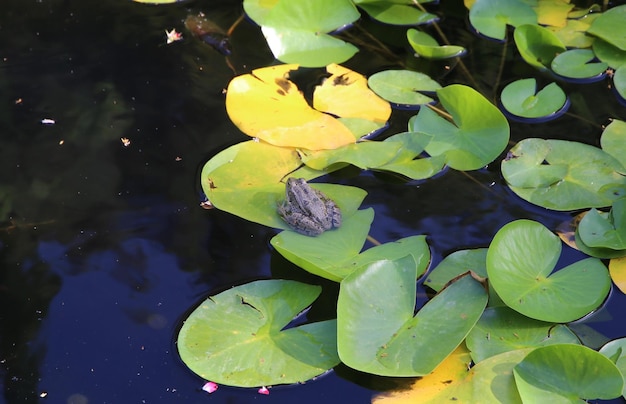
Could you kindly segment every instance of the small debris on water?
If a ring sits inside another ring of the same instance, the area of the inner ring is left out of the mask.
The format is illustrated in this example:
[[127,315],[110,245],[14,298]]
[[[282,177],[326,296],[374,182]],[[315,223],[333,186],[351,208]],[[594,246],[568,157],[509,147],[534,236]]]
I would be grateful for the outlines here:
[[202,388],[202,390],[210,394],[214,392],[218,389],[218,385],[216,383],[208,381],[209,382],[206,382]]
[[183,39],[182,33],[177,32],[175,28],[170,31],[166,30],[165,30],[167,38],[166,44],[170,44]]
[[47,125],[52,125],[56,123],[55,120],[47,118],[45,118],[41,120],[41,123]]

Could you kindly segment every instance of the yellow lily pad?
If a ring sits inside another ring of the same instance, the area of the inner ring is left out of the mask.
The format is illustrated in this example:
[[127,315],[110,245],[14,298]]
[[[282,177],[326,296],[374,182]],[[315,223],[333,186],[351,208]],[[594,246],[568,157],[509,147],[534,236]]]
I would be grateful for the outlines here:
[[612,258],[609,263],[609,272],[612,280],[622,293],[626,293],[626,257]]
[[249,136],[255,137],[274,145],[314,150],[333,149],[356,141],[355,137],[346,126],[332,116],[311,108],[298,88],[289,78],[289,71],[297,69],[299,65],[289,64],[253,70],[251,74],[240,75],[231,80],[227,89],[226,106],[229,117],[237,127]]
[[574,8],[574,4],[569,4],[569,1],[539,0],[536,7],[534,7],[538,17],[538,23],[544,25],[559,27],[565,27],[567,24],[568,13]]
[[368,88],[366,77],[342,66],[335,64],[330,64],[325,68],[332,75],[314,90],[314,108],[320,111],[329,113],[344,118],[361,118],[380,123],[386,122],[391,114],[391,105]]
[[[436,370],[431,374],[416,381],[410,391],[387,393],[374,398],[373,403],[378,404],[431,403],[489,403],[518,403],[522,402],[516,387],[513,375],[513,369],[533,348],[505,352],[482,361],[468,371],[462,372],[458,367],[458,363],[450,368],[450,375],[448,379],[442,380],[443,375],[435,375]],[[459,352],[458,348],[441,366],[448,361],[465,361],[464,352]],[[444,388],[436,389],[436,383],[440,384]]]
[[467,374],[469,366],[472,360],[469,351],[462,343],[457,349],[446,358],[431,374],[417,379],[409,389],[403,389],[379,394],[373,398],[372,404],[407,404],[420,402],[421,403],[429,402],[436,399],[452,383],[463,379]]

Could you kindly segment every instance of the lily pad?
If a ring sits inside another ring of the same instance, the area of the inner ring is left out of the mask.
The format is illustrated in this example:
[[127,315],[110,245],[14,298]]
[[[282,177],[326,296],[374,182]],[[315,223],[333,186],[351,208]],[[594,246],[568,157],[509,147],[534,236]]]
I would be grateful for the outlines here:
[[472,355],[472,359],[477,363],[501,353],[524,348],[534,348],[542,346],[563,343],[579,344],[578,337],[564,325],[535,320],[522,315],[507,307],[493,307],[485,310],[477,324],[467,336],[466,343]]
[[271,50],[276,58],[286,63],[297,63],[303,66],[312,67],[324,66],[330,63],[340,63],[352,57],[358,50],[355,46],[326,34],[353,22],[359,18],[360,14],[352,2],[348,0],[321,0],[312,2],[305,0],[279,0],[266,10],[262,9],[268,5],[267,1],[263,4],[258,3],[252,7],[253,14],[261,18],[262,31]]
[[607,269],[600,260],[593,258],[584,259],[552,273],[561,253],[561,240],[540,223],[528,220],[517,220],[506,225],[499,230],[490,244],[487,256],[487,270],[490,283],[507,306],[528,317],[547,322],[563,323],[576,320],[584,316],[601,305],[610,292],[611,282]]
[[[368,15],[374,19],[387,24],[398,25],[416,25],[429,23],[437,20],[437,16],[431,13],[425,12],[413,6],[411,1],[406,1],[402,0],[396,1],[374,0],[354,0],[354,3],[364,10]],[[420,1],[420,3],[426,3],[430,1]]]
[[424,283],[424,285],[429,287],[438,292],[445,287],[448,282],[458,276],[468,271],[472,271],[483,278],[487,278],[486,261],[487,248],[477,248],[479,249],[463,250],[457,251],[444,258],[428,275]]
[[592,62],[595,58],[594,52],[589,49],[571,49],[556,56],[551,63],[551,67],[554,72],[560,76],[569,79],[575,79],[578,81],[590,82],[602,80],[605,76],[605,71],[609,65],[603,62]]
[[610,67],[616,70],[622,66],[626,65],[626,50],[622,50],[599,38],[595,38],[593,42],[593,50],[594,54],[597,58],[603,62],[607,63]]
[[177,344],[181,358],[188,367],[204,379],[231,386],[252,387],[303,382],[325,372],[339,363],[336,351],[336,320],[330,320],[283,329],[295,316],[313,302],[321,291],[320,287],[287,280],[262,280],[232,288],[209,298],[193,311],[184,323],[179,333]]
[[[535,78],[529,78],[515,81],[507,85],[503,90],[501,94],[501,101],[504,108],[518,119],[525,120],[532,122],[543,122],[557,118],[566,112],[569,105],[567,97],[561,88],[555,83],[551,83],[537,92]],[[536,118],[542,118],[540,121]]]
[[347,365],[358,370],[379,375],[392,376],[421,376],[430,373],[451,353],[458,347],[478,319],[487,302],[487,295],[483,287],[469,276],[460,278],[431,300],[414,315],[416,292],[415,282],[416,274],[413,258],[408,257],[397,261],[384,260],[356,270],[346,277],[341,283],[337,310],[338,338],[338,350],[341,360]]
[[621,198],[614,201],[610,212],[606,213],[592,209],[583,217],[578,226],[577,231],[578,235],[584,244],[590,247],[602,248],[606,248],[614,250],[625,250],[623,255],[626,255],[626,198]]
[[431,156],[445,156],[447,165],[457,170],[475,170],[481,168],[495,160],[505,148],[508,142],[510,130],[507,120],[498,109],[474,89],[463,85],[451,85],[436,91],[440,101],[451,116],[453,123],[443,118],[429,108],[422,108],[417,115],[409,120],[409,130],[430,139],[424,150]]
[[574,4],[570,4],[567,2],[544,0],[538,0],[534,9],[536,11],[538,19],[538,24],[547,26],[564,27],[566,26],[569,13],[574,7]]
[[285,258],[305,270],[318,276],[338,282],[350,273],[352,269],[342,267],[341,263],[356,256],[362,250],[374,216],[374,210],[370,208],[354,213],[354,220],[343,221],[341,229],[342,235],[337,231],[327,231],[314,239],[292,231],[282,232],[271,239],[270,243]]
[[560,41],[568,48],[589,48],[596,42],[596,38],[595,38],[585,34],[590,25],[589,17],[581,20],[568,19],[566,26],[561,28],[553,27],[546,27],[555,34]]
[[515,27],[526,24],[537,24],[537,13],[525,2],[517,0],[477,0],[471,7],[469,14],[469,19],[473,28],[480,34],[493,39],[504,40],[506,36],[506,26],[510,25]]
[[626,256],[615,258],[611,259],[609,263],[609,272],[612,280],[614,284],[618,287],[621,292],[626,294]]
[[465,377],[468,371],[468,367],[472,361],[468,350],[463,343],[458,348],[445,359],[432,373],[416,379],[408,389],[404,386],[396,389],[376,394],[371,401],[375,404],[425,403],[429,403],[438,398],[439,394],[446,390],[451,383],[457,382]]
[[441,46],[435,39],[426,33],[412,28],[412,29],[407,30],[407,40],[416,53],[419,56],[429,59],[443,59],[465,55],[466,51],[462,46],[446,45]]
[[[459,276],[471,271],[473,276],[481,278],[487,278],[486,261],[487,248],[477,248],[479,249],[462,250],[454,252],[446,257],[429,273],[424,285],[429,287],[438,292],[442,289],[452,280]],[[489,282],[487,282],[488,286],[489,298],[488,305],[492,307],[505,305],[503,303]]]
[[610,9],[606,11],[596,19],[595,19],[587,32],[600,38],[622,50],[626,50],[626,26],[624,22],[626,19],[626,5],[622,5]]
[[[302,162],[294,149],[276,147],[260,142],[249,141],[234,145],[215,156],[204,166],[201,175],[202,188],[211,203],[217,208],[251,221],[275,228],[290,229],[276,212],[276,207],[285,197],[284,177],[288,174],[308,180],[317,177],[322,173],[305,167],[298,169]],[[340,206],[344,218],[349,218],[356,210],[367,193],[359,188],[328,184],[312,184],[313,187],[319,189]]]
[[[453,376],[439,382],[438,386],[434,384],[430,374],[416,381],[410,390],[403,389],[402,391],[392,392],[389,397],[386,397],[389,393],[375,397],[374,404],[404,404],[408,403],[435,404],[456,402],[463,403],[495,403],[522,404],[521,399],[517,390],[513,374],[513,368],[533,349],[523,349],[504,353],[487,359],[470,368],[466,365],[465,373],[458,369]],[[462,355],[459,360],[465,360]],[[438,367],[434,373],[438,372]]]
[[616,91],[621,99],[622,104],[626,104],[626,63],[617,69],[614,74],[613,79],[614,86]]
[[520,142],[512,148],[501,166],[502,173],[510,188],[520,197],[539,206],[560,211],[609,206],[616,199],[626,194],[626,178],[620,173],[623,169],[620,163],[599,148],[575,142],[529,138]]
[[536,25],[527,24],[517,27],[514,32],[514,39],[518,50],[525,61],[531,65],[541,70],[549,69],[553,60],[557,55],[566,51],[565,47],[559,38],[552,32],[546,28]]
[[611,399],[620,397],[624,383],[619,369],[607,358],[601,354],[585,346],[569,344],[558,344],[538,348],[529,353],[514,369],[515,380],[523,402],[577,402],[581,399]]
[[[602,149],[620,162],[625,169],[620,172],[626,174],[626,122],[615,119],[608,125],[607,125],[602,134],[600,141]],[[624,69],[625,75],[626,80],[626,69]]]
[[360,118],[380,124],[386,123],[391,114],[391,108],[388,102],[381,98],[368,88],[367,79],[360,74],[336,64],[331,64],[326,67],[327,72],[331,74],[321,85],[316,87],[314,92],[313,105],[316,110],[344,118]]
[[243,9],[247,16],[257,24],[261,26],[265,24],[265,19],[269,12],[280,0],[243,0]]
[[289,71],[297,69],[298,65],[280,65],[254,70],[249,74],[240,75],[231,80],[227,89],[226,106],[229,117],[238,128],[248,135],[278,146],[300,147],[312,150],[329,149],[356,142],[354,135],[334,117],[311,108],[296,85],[288,79]]
[[420,275],[427,269],[430,258],[430,253],[424,236],[413,236],[376,246],[361,252],[366,240],[373,217],[372,208],[355,213],[352,219],[342,224],[342,233],[336,232],[326,232],[314,239],[294,232],[284,232],[272,238],[271,244],[281,255],[293,263],[313,274],[338,282],[351,273],[357,268],[382,259],[396,259],[411,255],[416,266],[416,270]]
[[397,173],[405,176],[409,178],[419,180],[429,178],[442,171],[446,162],[445,156],[429,156],[423,153],[430,139],[413,132],[404,132],[393,135],[383,141],[386,143],[399,143],[402,145],[399,152],[394,158],[383,165],[376,167],[377,170]]
[[[626,382],[626,342],[626,338],[620,338],[609,342],[602,346],[598,352],[610,359],[618,368],[622,374],[624,381]],[[625,382],[625,387],[622,390],[622,397],[626,398],[626,384]]]
[[345,146],[334,150],[314,151],[315,152],[301,151],[300,153],[302,160],[308,167],[318,170],[326,170],[330,167],[334,168],[349,164],[364,169],[393,172],[406,176],[412,179],[423,179],[431,177],[442,170],[445,164],[445,158],[441,156],[430,157],[422,155],[424,148],[423,144],[428,141],[416,133],[405,132],[390,137],[381,142],[367,141]]
[[433,80],[427,75],[422,73],[406,70],[388,70],[376,73],[369,77],[368,82],[371,89],[384,99],[392,103],[406,107],[418,107],[421,105],[433,102],[434,99],[422,93],[427,92],[433,92],[441,88],[440,84]]
[[334,164],[345,163],[351,164],[362,169],[369,169],[384,165],[395,157],[401,149],[402,144],[398,143],[370,142],[367,141],[345,146],[334,150],[327,150],[310,152],[302,151],[302,162],[313,169],[322,170]]
[[265,37],[267,43],[275,57],[282,62],[287,63],[295,63],[307,67],[319,67],[324,66],[330,63],[341,63],[348,60],[358,52],[358,48],[351,44],[327,34],[294,28],[276,28],[268,26],[262,26],[262,32]]

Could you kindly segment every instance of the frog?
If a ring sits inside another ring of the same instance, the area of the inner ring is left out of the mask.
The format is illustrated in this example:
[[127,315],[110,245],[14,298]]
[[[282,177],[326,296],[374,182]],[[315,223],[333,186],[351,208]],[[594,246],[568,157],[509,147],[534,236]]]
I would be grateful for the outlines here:
[[317,236],[328,230],[341,227],[342,217],[340,209],[332,200],[319,190],[314,189],[302,178],[297,178],[291,177],[287,180],[286,187],[286,198],[277,208],[277,212],[290,227],[297,232],[309,236]]

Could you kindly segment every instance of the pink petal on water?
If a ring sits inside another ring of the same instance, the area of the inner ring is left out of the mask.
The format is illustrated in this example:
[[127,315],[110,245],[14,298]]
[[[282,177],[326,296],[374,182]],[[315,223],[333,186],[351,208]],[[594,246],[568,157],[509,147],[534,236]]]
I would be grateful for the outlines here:
[[214,392],[218,389],[218,385],[216,383],[212,382],[208,381],[210,382],[205,383],[203,387],[202,386],[202,390],[208,392],[209,394]]
[[268,388],[264,386],[262,387],[258,390],[258,392],[259,394],[268,395],[270,394],[270,392]]

